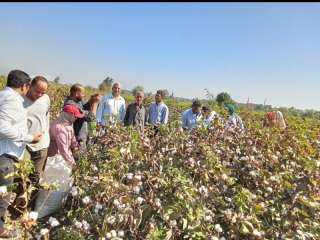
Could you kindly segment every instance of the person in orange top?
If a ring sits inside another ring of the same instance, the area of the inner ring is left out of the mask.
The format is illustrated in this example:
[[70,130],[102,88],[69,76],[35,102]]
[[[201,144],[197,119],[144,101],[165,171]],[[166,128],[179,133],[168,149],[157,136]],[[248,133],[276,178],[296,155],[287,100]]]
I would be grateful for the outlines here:
[[265,116],[264,123],[264,127],[273,127],[273,126],[277,127],[281,129],[286,129],[286,124],[283,115],[280,111],[270,111],[272,112],[267,112]]

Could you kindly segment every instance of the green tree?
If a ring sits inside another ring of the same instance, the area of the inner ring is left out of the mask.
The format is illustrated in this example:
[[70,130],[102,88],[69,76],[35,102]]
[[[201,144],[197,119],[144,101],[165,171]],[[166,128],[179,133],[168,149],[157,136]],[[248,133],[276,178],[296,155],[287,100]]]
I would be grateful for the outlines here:
[[221,106],[222,104],[227,103],[234,103],[234,102],[231,97],[227,92],[222,92],[218,94],[216,98],[217,103]]
[[139,85],[135,87],[132,89],[132,94],[135,95],[137,95],[135,94],[139,91],[143,91],[142,92],[144,91],[144,87]]
[[58,84],[60,81],[60,77],[58,76],[54,79],[54,83]]
[[208,100],[208,104],[212,106],[216,105],[216,103],[215,99],[214,94],[210,92],[206,87],[204,90],[205,91],[205,95]]
[[161,89],[162,93],[163,91],[164,97],[164,98],[169,97],[170,94],[168,90],[166,89]]
[[3,89],[5,87],[6,83],[6,77],[2,75],[0,75],[0,89]]

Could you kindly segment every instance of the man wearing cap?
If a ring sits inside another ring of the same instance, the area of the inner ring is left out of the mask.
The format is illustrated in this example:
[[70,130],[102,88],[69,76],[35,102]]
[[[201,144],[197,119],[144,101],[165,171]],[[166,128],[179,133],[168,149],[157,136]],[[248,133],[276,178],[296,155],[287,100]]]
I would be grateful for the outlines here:
[[149,112],[149,123],[154,126],[157,127],[162,124],[167,124],[168,120],[169,110],[166,104],[163,102],[164,94],[162,90],[158,90],[156,93],[155,98],[155,102],[150,105]]
[[113,84],[112,89],[112,93],[111,95],[107,95],[103,97],[98,107],[97,112],[97,117],[96,115],[98,125],[101,126],[106,126],[110,124],[112,124],[116,122],[123,122],[125,117],[126,109],[125,102],[124,98],[120,96],[120,83],[115,83]]
[[33,135],[28,133],[27,120],[27,112],[23,105],[23,98],[27,93],[29,89],[31,80],[28,74],[20,70],[13,70],[8,74],[6,86],[4,90],[0,91],[0,186],[6,189],[7,193],[2,193],[0,197],[0,238],[10,238],[16,236],[16,233],[4,227],[4,217],[10,204],[10,195],[12,195],[10,190],[5,188],[12,185],[14,181],[14,176],[12,176],[15,170],[15,162],[22,161],[27,142],[28,143],[34,143],[39,142],[43,134],[36,131]]
[[62,112],[61,112],[59,117],[55,121],[51,123],[50,128],[50,136],[51,142],[48,151],[48,157],[51,157],[57,154],[61,154],[65,161],[73,168],[77,165],[74,159],[72,150],[77,149],[78,143],[76,140],[73,127],[73,123],[78,119],[85,117],[84,113],[81,113],[79,108],[74,105],[65,105]]
[[182,128],[186,130],[190,130],[196,127],[198,123],[202,118],[201,111],[201,104],[199,100],[195,100],[194,102],[193,100],[192,106],[191,108],[187,110],[182,113]]

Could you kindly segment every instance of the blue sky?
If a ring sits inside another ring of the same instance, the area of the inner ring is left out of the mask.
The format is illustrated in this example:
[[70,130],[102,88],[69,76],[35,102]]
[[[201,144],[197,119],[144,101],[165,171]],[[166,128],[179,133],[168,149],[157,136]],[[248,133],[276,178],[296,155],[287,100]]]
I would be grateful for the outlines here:
[[176,96],[205,98],[204,88],[208,89],[215,95],[222,91],[228,91],[236,101],[245,102],[249,96],[251,102],[263,103],[266,98],[268,105],[319,109],[320,67],[320,3],[0,3],[0,74],[6,74],[12,69],[21,69],[33,75],[42,73],[50,78],[60,75],[63,82],[70,83],[78,82],[86,85],[97,86],[107,75],[123,83],[123,88],[130,89],[137,85],[143,85],[147,91],[154,91],[159,88],[166,88]]

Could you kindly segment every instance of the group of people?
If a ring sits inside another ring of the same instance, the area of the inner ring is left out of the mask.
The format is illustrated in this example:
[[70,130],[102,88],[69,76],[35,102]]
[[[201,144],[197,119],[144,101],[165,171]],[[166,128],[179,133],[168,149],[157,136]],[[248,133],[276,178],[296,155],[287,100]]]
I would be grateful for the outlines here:
[[[60,154],[71,168],[76,168],[75,153],[86,148],[89,131],[93,127],[102,127],[120,122],[126,126],[133,125],[142,135],[146,125],[152,125],[156,131],[162,125],[168,123],[169,115],[169,108],[164,102],[164,91],[158,90],[155,95],[155,101],[147,108],[143,105],[144,93],[138,90],[135,94],[135,102],[127,105],[125,99],[120,95],[121,87],[119,82],[112,84],[112,93],[103,97],[98,93],[91,96],[88,101],[84,104],[85,88],[80,84],[74,84],[70,89],[70,93],[63,103],[62,111],[54,121],[50,122],[50,98],[46,93],[48,89],[48,80],[42,76],[36,76],[32,80],[28,74],[20,70],[13,70],[8,74],[6,86],[0,93],[0,185],[2,189],[0,195],[0,238],[10,237],[14,236],[14,232],[5,227],[4,220],[8,207],[16,196],[12,191],[10,187],[14,182],[15,163],[20,162],[24,157],[25,150],[29,153],[31,161],[35,164],[35,172],[29,176],[34,185],[38,185],[41,177],[45,169],[47,158]],[[209,106],[202,106],[199,100],[194,100],[190,109],[181,113],[182,128],[186,130],[192,130],[202,122],[205,126],[210,126],[214,119],[220,117],[217,113],[211,110]],[[233,105],[226,104],[229,114],[227,125],[237,126],[241,130],[245,129],[242,120],[236,113]],[[281,121],[280,127],[285,127],[281,113],[267,113],[267,119],[264,126],[272,126]]]
[[[196,100],[192,104],[192,108],[185,110],[182,114],[182,128],[186,130],[190,130],[202,125],[206,127],[210,127],[215,119],[222,120],[222,117],[216,112],[211,110],[210,106],[206,105],[202,106],[200,101]],[[244,130],[244,125],[242,120],[239,115],[235,111],[235,107],[231,104],[226,104],[225,106],[228,111],[229,116],[225,124],[226,128],[236,128],[241,131]]]
[[85,88],[79,84],[74,84],[70,89],[70,94],[65,100],[59,116],[54,121],[50,122],[50,98],[46,93],[49,85],[48,80],[42,76],[36,76],[32,80],[28,74],[20,70],[13,70],[8,74],[5,88],[0,91],[0,184],[1,188],[0,199],[0,238],[10,238],[15,236],[15,231],[6,228],[4,223],[7,209],[16,197],[22,193],[14,193],[11,188],[16,179],[14,175],[16,168],[15,164],[23,160],[27,150],[36,170],[29,176],[32,184],[37,185],[45,169],[47,158],[60,154],[71,168],[76,167],[75,153],[82,149],[85,149],[88,138],[88,130],[93,126],[101,127],[118,122],[123,122],[125,126],[133,125],[142,133],[145,123],[152,124],[156,129],[161,124],[167,124],[169,111],[163,101],[164,95],[161,90],[157,91],[154,102],[148,112],[143,105],[144,94],[140,91],[135,94],[135,102],[126,106],[124,98],[120,96],[121,88],[120,83],[114,83],[112,87],[112,94],[102,97],[98,94],[92,95],[88,101],[84,104]]
[[122,123],[126,126],[133,125],[141,133],[143,133],[145,125],[148,124],[152,125],[156,128],[163,124],[168,124],[169,110],[167,106],[163,101],[164,97],[164,93],[162,90],[158,90],[155,95],[155,102],[151,104],[148,110],[146,108],[143,103],[144,97],[144,93],[141,91],[137,91],[135,94],[135,102],[131,103],[126,108],[126,104],[124,98],[120,96],[120,83],[115,83],[112,87],[112,94],[104,96],[101,101],[98,107],[96,117],[97,122],[98,126],[106,126],[117,122]]
[[[187,110],[182,113],[182,127],[185,129],[193,129],[198,126],[203,126],[207,127],[211,126],[215,118],[216,119],[223,120],[221,116],[216,112],[211,110],[209,106],[202,106],[199,100],[195,100],[193,103],[191,108]],[[225,104],[225,107],[228,112],[228,117],[225,121],[225,128],[230,130],[230,128],[239,130],[240,131],[244,131],[245,127],[241,118],[235,111],[235,106],[232,104]],[[282,130],[286,129],[287,125],[284,118],[282,112],[278,111],[272,111],[266,112],[263,122],[263,127],[276,127]]]

